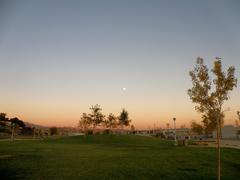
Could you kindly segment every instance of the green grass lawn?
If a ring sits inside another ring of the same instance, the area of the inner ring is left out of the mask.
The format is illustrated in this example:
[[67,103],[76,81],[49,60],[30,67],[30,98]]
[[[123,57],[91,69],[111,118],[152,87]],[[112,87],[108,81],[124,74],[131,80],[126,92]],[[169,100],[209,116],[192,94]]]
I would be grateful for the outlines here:
[[[28,140],[24,141],[0,141],[0,179],[80,179],[95,179],[99,180],[106,179],[129,179],[133,180],[146,179],[184,179],[216,179],[216,148],[186,147],[174,147],[171,142],[159,140],[155,138],[121,135],[97,135],[95,136],[68,137],[60,139],[39,140],[33,141]],[[240,178],[240,150],[222,148],[222,179],[227,179],[232,180]]]

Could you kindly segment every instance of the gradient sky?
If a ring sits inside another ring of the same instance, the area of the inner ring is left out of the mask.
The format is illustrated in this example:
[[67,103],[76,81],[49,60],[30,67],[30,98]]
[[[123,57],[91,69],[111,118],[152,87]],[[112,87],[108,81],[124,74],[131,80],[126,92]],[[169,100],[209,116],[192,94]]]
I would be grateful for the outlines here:
[[[240,80],[240,1],[236,0],[201,0],[176,0],[154,1],[136,0],[83,1],[65,0],[38,0],[7,1],[0,0],[0,111],[5,112],[11,117],[16,116],[26,121],[39,124],[53,126],[76,126],[81,114],[88,111],[89,106],[97,103],[101,105],[105,114],[112,112],[116,114],[124,107],[129,111],[130,117],[138,128],[148,128],[154,125],[165,127],[167,122],[172,123],[172,118],[177,117],[177,125],[189,125],[191,120],[200,121],[200,115],[195,112],[194,106],[187,95],[187,89],[191,87],[191,81],[187,72],[193,68],[197,56],[203,57],[207,65],[211,66],[215,56],[222,57],[224,66],[234,65],[237,70],[237,76]],[[224,106],[231,107],[232,111],[226,113],[226,124],[234,124],[236,117],[236,111],[240,109],[240,91],[238,87],[231,94],[231,100]],[[126,91],[121,90],[125,87]]]

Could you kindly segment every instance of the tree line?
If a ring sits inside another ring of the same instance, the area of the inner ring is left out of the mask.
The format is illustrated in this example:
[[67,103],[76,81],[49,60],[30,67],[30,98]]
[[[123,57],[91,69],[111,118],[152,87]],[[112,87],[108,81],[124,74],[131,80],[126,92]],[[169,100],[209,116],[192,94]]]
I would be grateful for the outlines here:
[[15,134],[24,135],[32,135],[34,130],[33,128],[29,127],[27,127],[25,123],[23,121],[16,117],[12,118],[7,117],[7,114],[5,113],[0,113],[0,132],[3,133],[11,134],[12,138],[13,138]]
[[27,126],[24,122],[24,121],[16,117],[12,118],[7,117],[7,114],[5,113],[0,113],[0,133],[8,135],[10,134],[12,139],[17,135],[29,136],[33,136],[33,138],[38,137],[45,137],[49,135],[56,135],[58,134],[58,130],[57,127],[51,127],[47,130],[46,131],[42,129],[34,127]]
[[[104,128],[112,130],[116,128],[119,128],[124,129],[124,127],[126,127],[130,126],[131,121],[129,118],[129,114],[127,110],[123,109],[122,110],[119,115],[119,116],[114,115],[113,113],[109,113],[107,116],[102,113],[102,107],[101,109],[100,105],[97,104],[90,107],[90,113],[83,113],[80,119],[79,124],[80,129],[83,131],[93,130],[97,128]],[[134,129],[134,127],[135,126],[131,125],[131,129]]]

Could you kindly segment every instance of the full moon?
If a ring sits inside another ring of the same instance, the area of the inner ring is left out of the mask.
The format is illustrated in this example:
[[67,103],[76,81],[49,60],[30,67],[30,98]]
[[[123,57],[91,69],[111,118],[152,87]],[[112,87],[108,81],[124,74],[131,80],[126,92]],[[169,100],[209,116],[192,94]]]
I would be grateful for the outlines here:
[[122,88],[124,92],[125,90],[126,92],[126,88]]

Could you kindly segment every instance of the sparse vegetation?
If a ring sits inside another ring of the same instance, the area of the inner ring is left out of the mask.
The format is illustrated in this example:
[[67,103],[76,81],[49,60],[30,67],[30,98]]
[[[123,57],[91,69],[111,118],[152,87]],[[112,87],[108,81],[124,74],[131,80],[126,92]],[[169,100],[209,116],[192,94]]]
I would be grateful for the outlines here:
[[83,113],[80,119],[79,123],[79,127],[82,131],[86,132],[90,130],[94,130],[98,127],[99,127],[112,130],[118,127],[121,127],[122,129],[129,126],[131,121],[129,118],[129,116],[128,112],[124,109],[123,109],[118,117],[117,117],[112,113],[110,113],[107,117],[104,115],[103,114],[100,105],[96,104],[96,105],[90,107],[90,112],[89,114],[85,113]]

